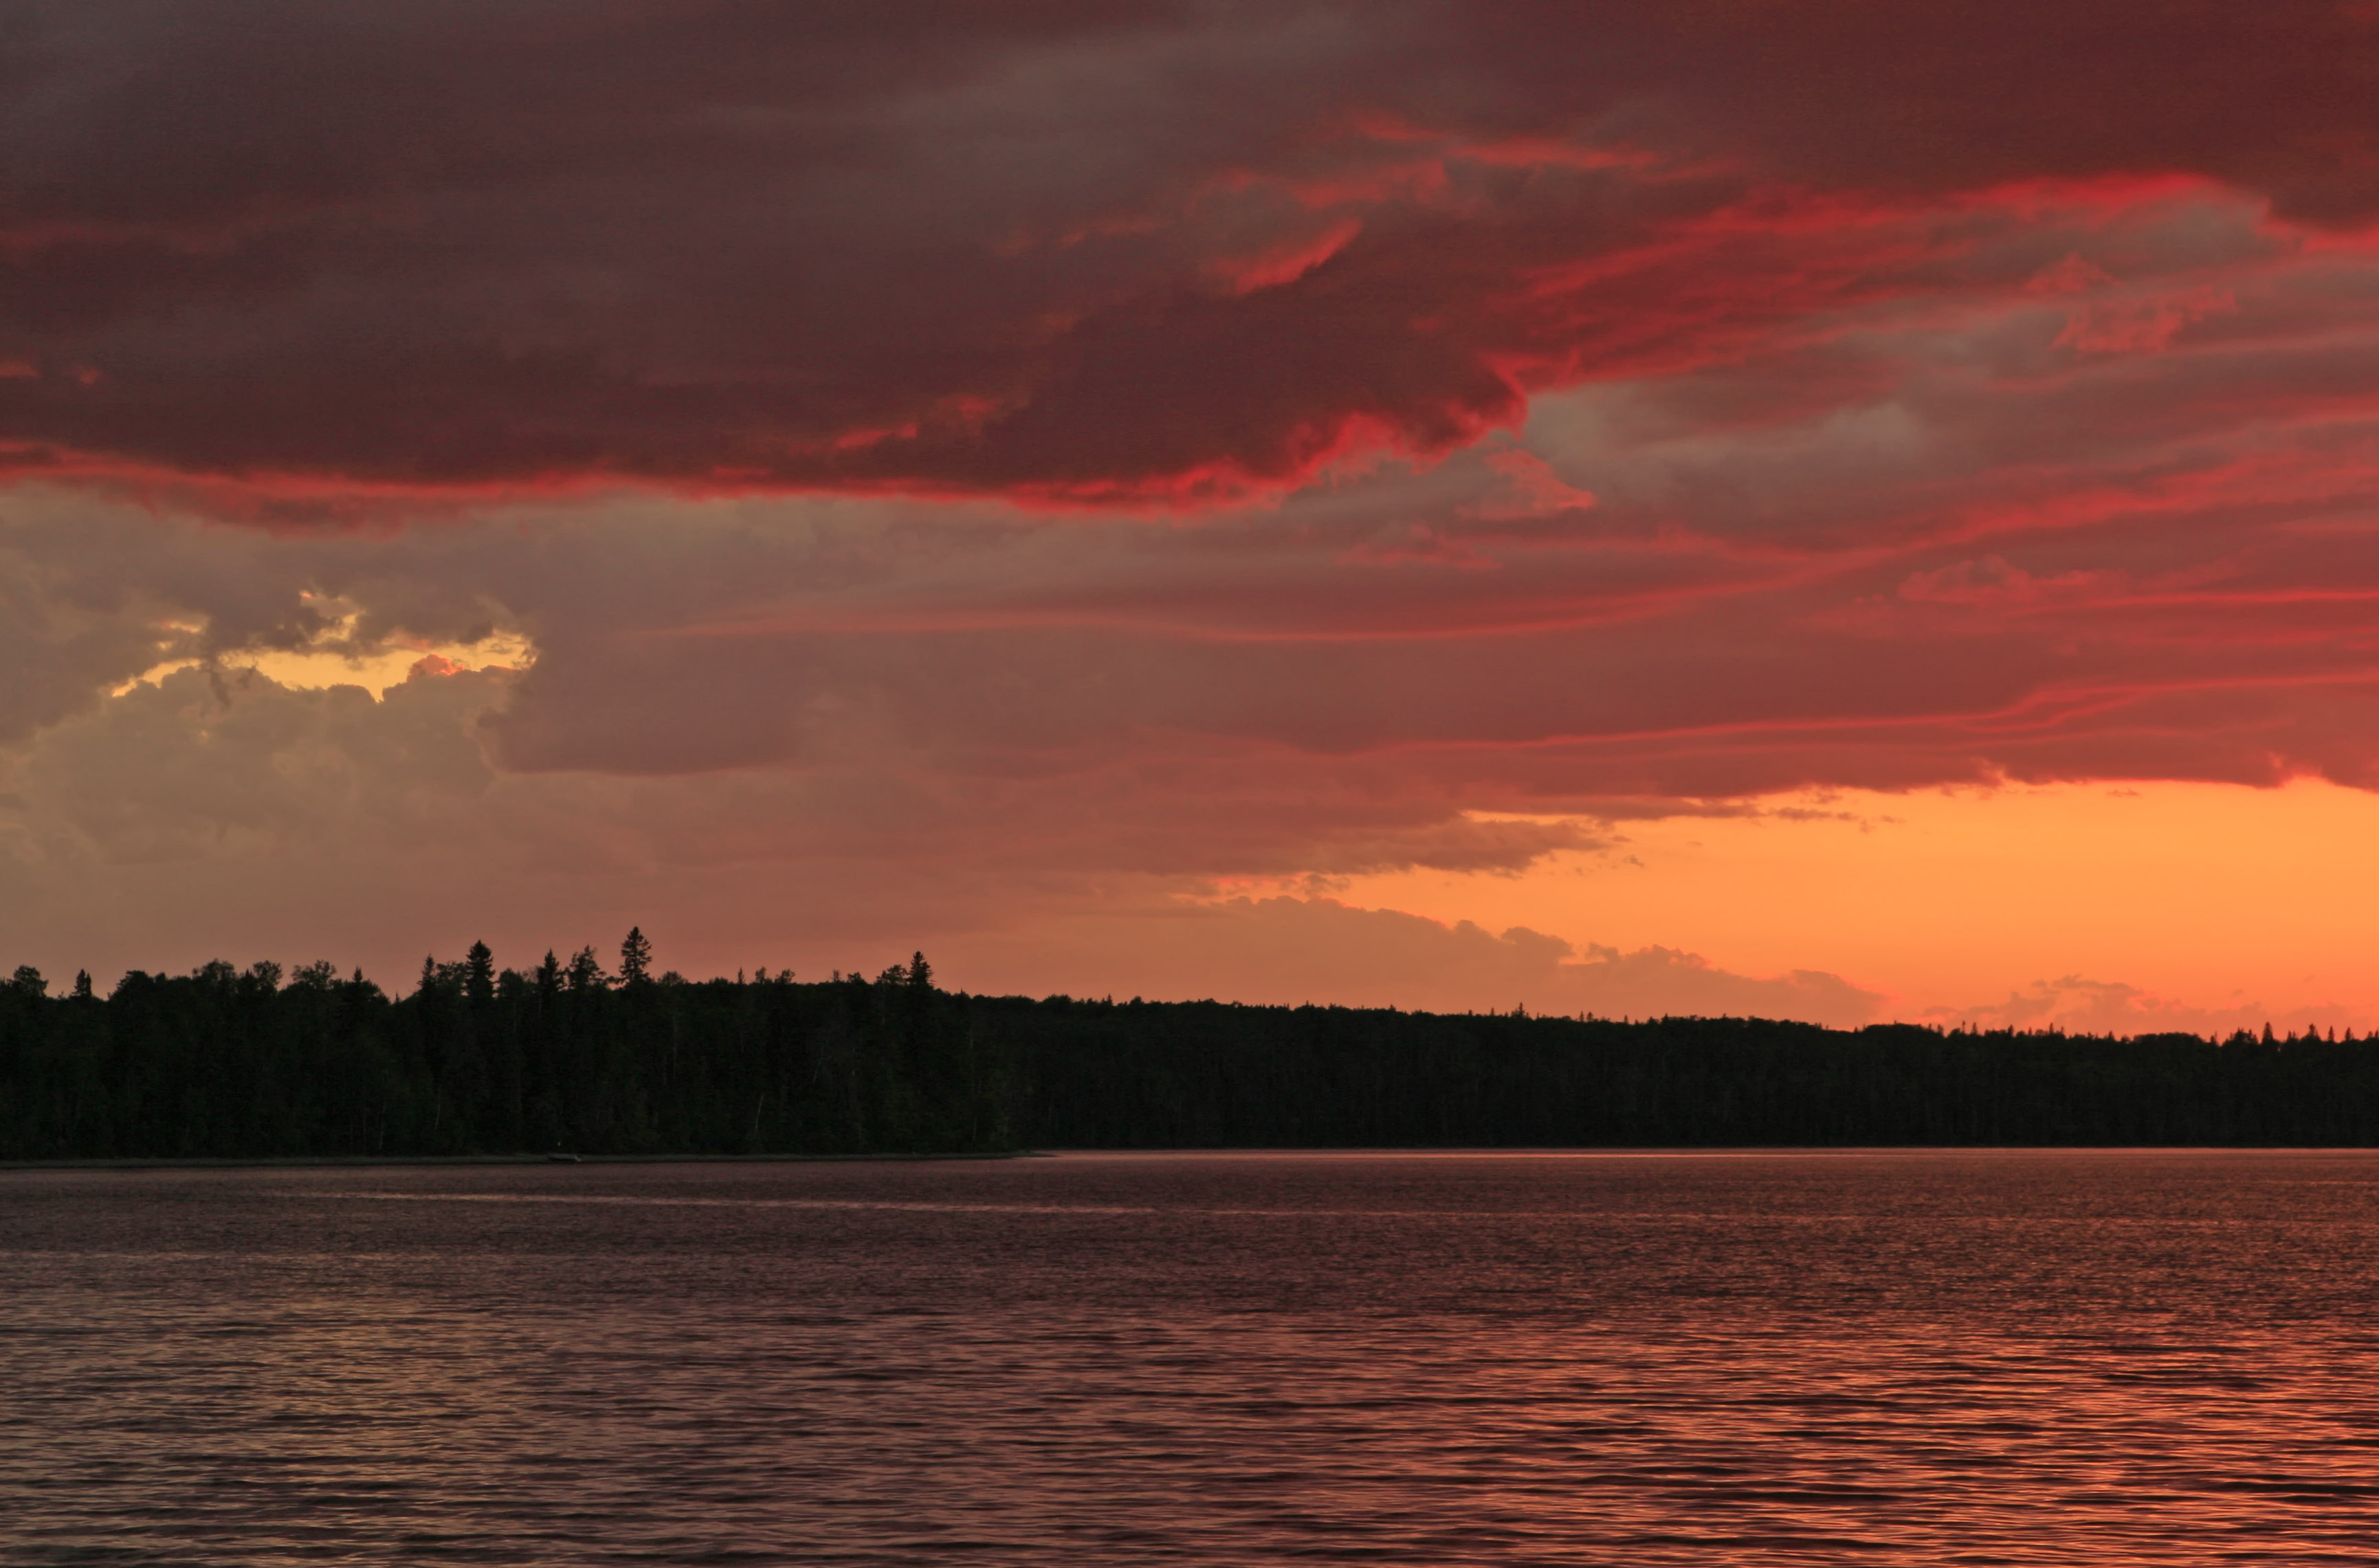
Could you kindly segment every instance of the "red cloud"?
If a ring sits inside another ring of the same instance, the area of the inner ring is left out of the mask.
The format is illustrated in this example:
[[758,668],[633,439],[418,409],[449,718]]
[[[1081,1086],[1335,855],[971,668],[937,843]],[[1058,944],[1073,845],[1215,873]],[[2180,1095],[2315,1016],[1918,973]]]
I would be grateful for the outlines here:
[[[1349,451],[1438,453],[1516,422],[1540,389],[1733,361],[1841,329],[1840,314],[1883,299],[2015,289],[2062,256],[2023,237],[2092,204],[2114,212],[2175,190],[2231,188],[2298,226],[2364,223],[2378,195],[2371,21],[2333,5],[1721,5],[1295,6],[881,4],[849,11],[632,4],[524,20],[501,9],[397,5],[349,10],[257,4],[20,7],[0,103],[11,149],[0,204],[0,468],[187,477],[210,487],[396,495],[604,485],[996,493],[1078,501],[1194,500],[1293,481]],[[2166,348],[2227,306],[2214,288],[2082,301],[2064,342],[2091,353]]]
[[[0,466],[25,476],[0,532],[1,724],[64,827],[113,853],[187,853],[318,811],[346,784],[434,764],[439,790],[377,802],[396,844],[465,815],[550,858],[738,869],[770,899],[815,878],[886,933],[946,904],[959,924],[1120,879],[1148,887],[1423,866],[1496,871],[1596,842],[1595,817],[1807,785],[2141,777],[2378,783],[2379,249],[2366,232],[2360,27],[2312,7],[1873,7],[1677,6],[1320,9],[1088,6],[796,11],[622,5],[519,22],[501,8],[30,7],[20,73],[0,79]],[[537,649],[525,671],[413,681],[392,709],[245,688],[218,714],[206,662],[321,636],[334,600],[358,640],[442,645],[499,623]],[[281,530],[186,528],[92,500],[98,484]],[[652,484],[699,493],[840,488],[871,495],[682,507],[622,494]],[[437,510],[453,527],[312,532],[289,525]],[[141,671],[188,659],[170,694],[100,701]],[[2074,68],[2124,41],[2122,74]]]

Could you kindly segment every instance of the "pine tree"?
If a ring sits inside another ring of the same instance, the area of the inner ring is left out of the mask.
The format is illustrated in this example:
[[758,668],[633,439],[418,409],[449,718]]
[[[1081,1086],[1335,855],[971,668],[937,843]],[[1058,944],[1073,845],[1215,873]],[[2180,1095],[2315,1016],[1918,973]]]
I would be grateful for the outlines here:
[[916,951],[908,969],[907,983],[913,990],[924,992],[932,990],[932,969],[921,951]]
[[637,927],[633,926],[621,947],[621,977],[624,984],[633,985],[644,983],[647,977],[647,970],[651,955],[651,945]]
[[582,992],[605,988],[609,983],[609,978],[602,970],[592,946],[579,949],[568,965],[567,976],[571,990]]
[[465,994],[474,1002],[483,1003],[491,1001],[494,995],[492,953],[484,941],[475,941],[466,955]]

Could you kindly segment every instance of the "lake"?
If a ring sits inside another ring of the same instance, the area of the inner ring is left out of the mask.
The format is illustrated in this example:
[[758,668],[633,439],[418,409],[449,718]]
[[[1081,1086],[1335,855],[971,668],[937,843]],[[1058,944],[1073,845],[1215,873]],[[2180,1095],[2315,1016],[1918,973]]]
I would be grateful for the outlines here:
[[2379,1540],[2379,1155],[2360,1152],[1961,1152],[1076,1154],[1018,1161],[0,1171],[0,1551],[6,1562],[1136,1563],[2037,1563],[2371,1562]]

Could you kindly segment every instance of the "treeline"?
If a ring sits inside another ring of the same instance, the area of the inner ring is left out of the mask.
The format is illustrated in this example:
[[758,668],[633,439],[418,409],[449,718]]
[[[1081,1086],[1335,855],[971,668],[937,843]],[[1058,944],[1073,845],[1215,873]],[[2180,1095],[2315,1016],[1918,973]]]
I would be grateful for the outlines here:
[[500,973],[483,945],[457,963],[428,962],[412,995],[393,998],[359,974],[211,963],[187,976],[128,974],[103,998],[83,978],[59,997],[30,969],[0,985],[0,1159],[380,1156],[521,1152],[727,1153],[989,1152],[1023,1147],[1249,1147],[1760,1145],[2379,1145],[2379,1041],[2238,1034],[2221,1043],[2185,1034],[2119,1038],[1881,1026],[1852,1031],[1749,1019],[1602,1019],[972,996],[939,989],[923,955],[876,974],[797,983],[790,973],[701,982],[648,974],[649,947],[633,932],[614,976],[591,953]]
[[413,994],[393,999],[369,980],[317,963],[285,976],[279,965],[211,963],[185,977],[130,972],[103,999],[81,976],[66,997],[50,998],[42,976],[23,968],[0,991],[0,1158],[392,1156],[517,1152],[838,1152],[1006,1150],[1017,1140],[1005,1114],[1013,1095],[994,1056],[971,1036],[965,1012],[936,988],[923,957],[876,976],[795,985],[789,974],[703,983],[646,973],[650,947],[633,932],[615,977],[589,952],[499,974],[484,944],[458,963],[428,962]]
[[1963,1032],[1898,1024],[1847,1031],[1756,1019],[1664,1018],[1636,1022],[1505,1015],[1436,1015],[1344,1008],[1085,1003],[1057,999],[977,1002],[980,1036],[1011,1066],[1015,1124],[1027,1142],[1052,1147],[2107,1145],[2379,1145],[2379,1041],[2237,1035],[2222,1043],[2183,1033],[2121,1038],[2035,1031]]

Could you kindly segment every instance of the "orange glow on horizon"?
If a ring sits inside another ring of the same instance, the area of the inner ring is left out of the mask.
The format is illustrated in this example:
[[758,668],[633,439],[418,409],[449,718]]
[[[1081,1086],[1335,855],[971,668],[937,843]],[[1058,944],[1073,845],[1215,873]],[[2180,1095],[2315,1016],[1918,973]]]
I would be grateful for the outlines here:
[[2131,985],[2174,1007],[2226,1016],[2238,1008],[2268,1008],[2274,1019],[2343,1007],[2361,1030],[2379,1021],[2379,911],[2361,892],[2379,882],[2379,795],[2304,779],[2277,790],[2192,783],[2095,784],[1889,793],[1854,790],[1766,799],[1753,816],[1678,818],[1617,825],[1608,851],[1560,854],[1515,877],[1419,871],[1355,879],[1338,898],[1499,930],[1520,924],[1585,945],[1686,947],[1729,970],[1762,974],[1803,968],[1827,970],[1891,995],[1888,1015],[1909,1018],[1999,1004],[2013,991],[2068,976]]

